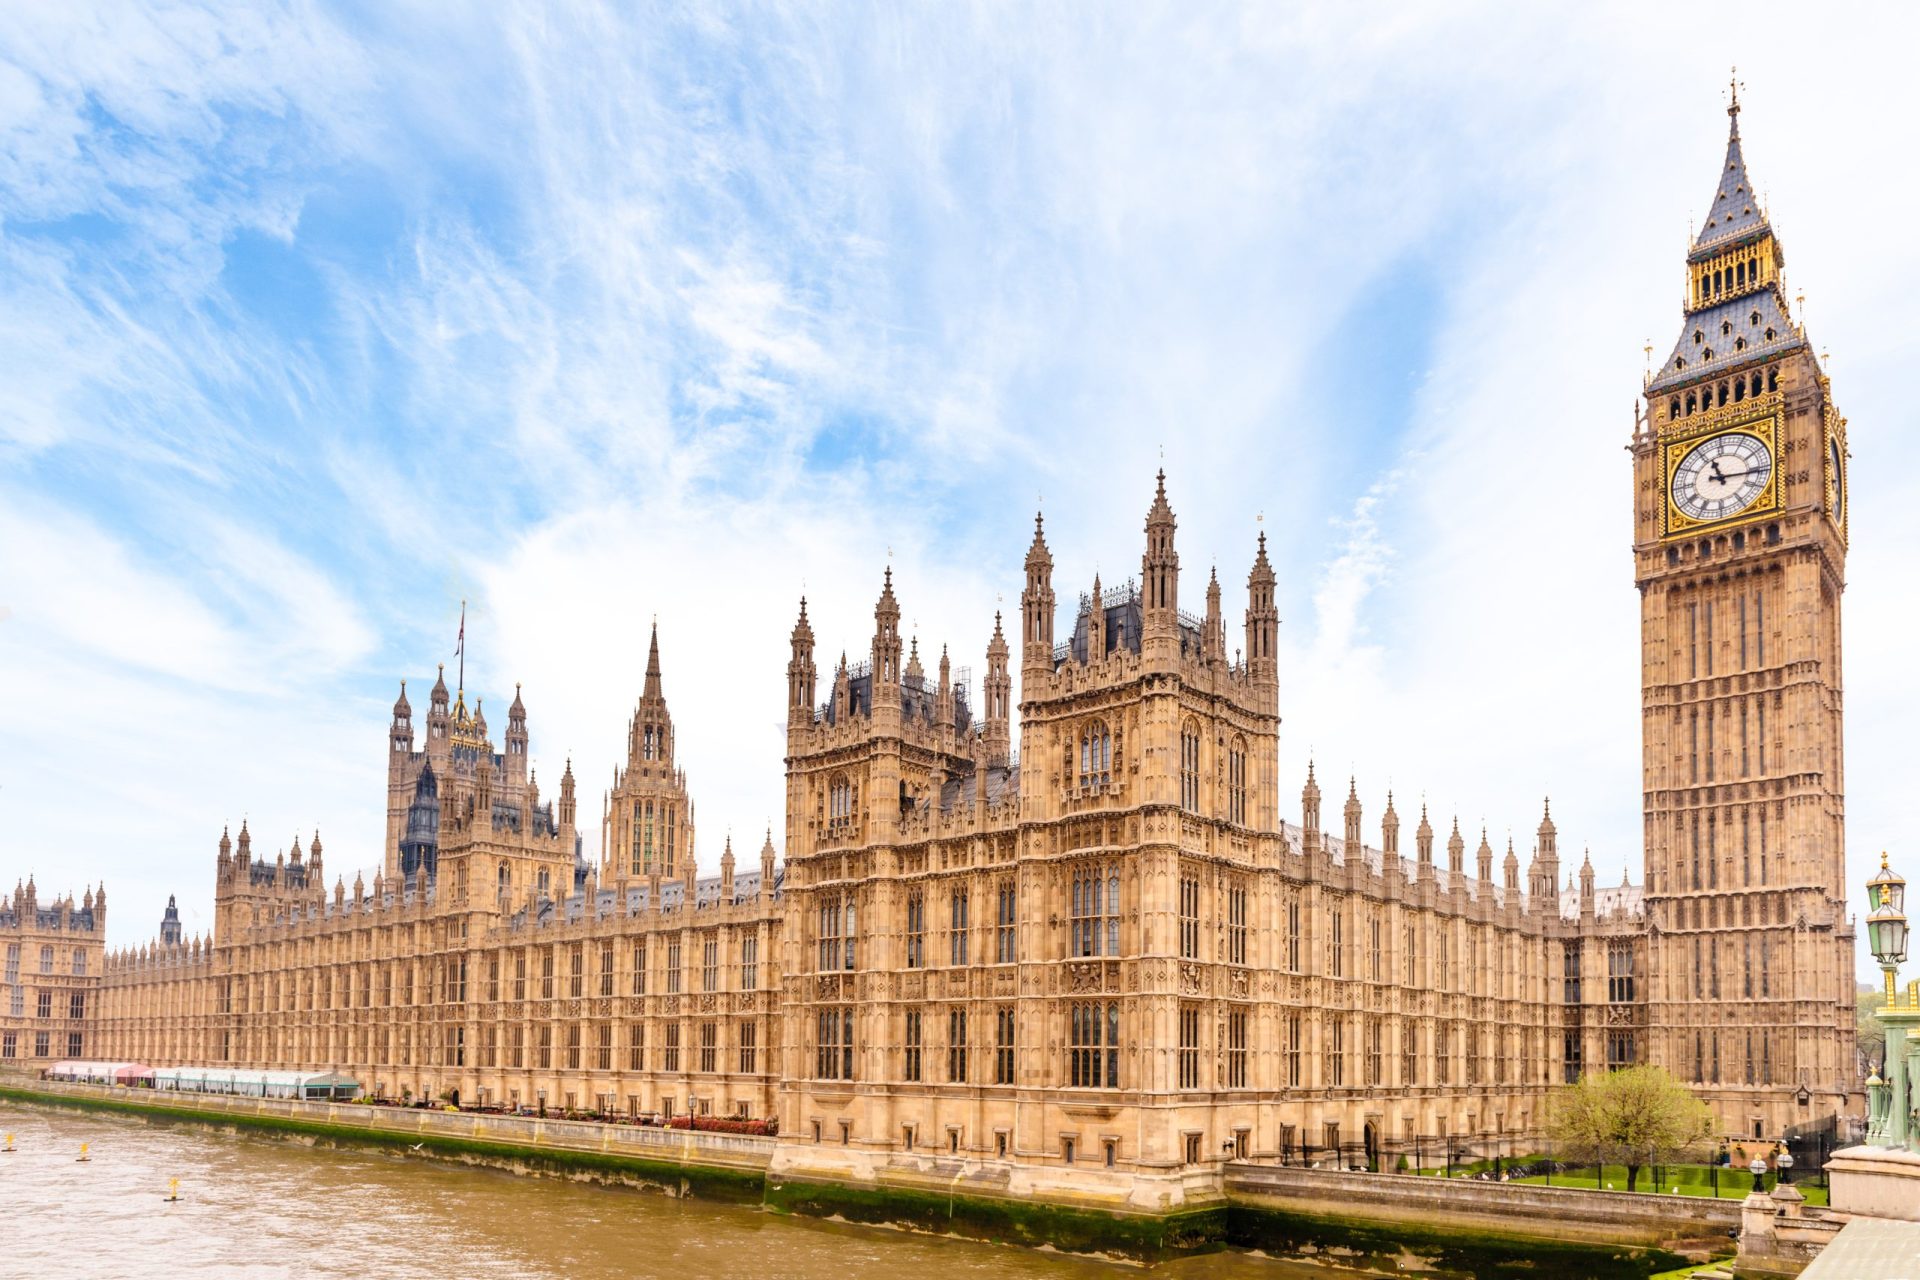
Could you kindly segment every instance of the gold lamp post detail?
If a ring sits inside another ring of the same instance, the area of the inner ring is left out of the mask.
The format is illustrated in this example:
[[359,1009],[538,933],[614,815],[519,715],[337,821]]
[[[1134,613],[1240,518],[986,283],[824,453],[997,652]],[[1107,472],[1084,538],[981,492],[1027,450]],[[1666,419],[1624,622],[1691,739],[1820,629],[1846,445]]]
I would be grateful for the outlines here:
[[1869,913],[1867,924],[1870,950],[1882,968],[1885,976],[1887,1004],[1890,1009],[1897,1003],[1896,975],[1899,965],[1906,960],[1909,937],[1909,923],[1904,911],[1905,880],[1890,869],[1887,855],[1883,850],[1881,870],[1868,884]]

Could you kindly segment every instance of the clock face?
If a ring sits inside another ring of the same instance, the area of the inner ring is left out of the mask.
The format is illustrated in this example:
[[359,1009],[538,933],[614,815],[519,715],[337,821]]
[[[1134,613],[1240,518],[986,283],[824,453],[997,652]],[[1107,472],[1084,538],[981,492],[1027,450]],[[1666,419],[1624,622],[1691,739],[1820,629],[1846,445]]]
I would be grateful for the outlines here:
[[1680,511],[1695,521],[1710,522],[1734,516],[1751,506],[1765,491],[1772,472],[1772,458],[1765,444],[1758,437],[1743,432],[1730,432],[1710,438],[1693,448],[1676,468],[1671,481],[1671,499]]
[[1845,480],[1842,449],[1837,438],[1830,437],[1829,442],[1832,503],[1832,517],[1836,524],[1844,525],[1846,495],[1844,490]]

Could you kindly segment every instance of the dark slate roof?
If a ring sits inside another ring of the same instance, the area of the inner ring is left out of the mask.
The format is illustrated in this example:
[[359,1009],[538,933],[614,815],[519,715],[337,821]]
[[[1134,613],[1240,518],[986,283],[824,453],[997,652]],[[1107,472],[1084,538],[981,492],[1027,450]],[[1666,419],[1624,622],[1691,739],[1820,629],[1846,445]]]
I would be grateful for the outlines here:
[[1718,376],[1757,359],[1773,357],[1807,345],[1804,336],[1788,313],[1776,287],[1768,288],[1726,299],[1689,314],[1673,350],[1648,388],[1649,396],[1702,378]]
[[[1019,766],[1015,764],[1010,766],[996,766],[988,768],[982,776],[986,804],[995,805],[1007,799],[1017,798],[1019,793]],[[943,784],[939,798],[940,813],[949,813],[962,803],[971,805],[974,773],[967,773],[949,777]]]
[[1718,188],[1704,224],[1696,238],[1693,256],[1698,257],[1716,251],[1727,241],[1761,232],[1767,228],[1767,220],[1745,167],[1737,125],[1737,106],[1733,112],[1725,162],[1721,169]]

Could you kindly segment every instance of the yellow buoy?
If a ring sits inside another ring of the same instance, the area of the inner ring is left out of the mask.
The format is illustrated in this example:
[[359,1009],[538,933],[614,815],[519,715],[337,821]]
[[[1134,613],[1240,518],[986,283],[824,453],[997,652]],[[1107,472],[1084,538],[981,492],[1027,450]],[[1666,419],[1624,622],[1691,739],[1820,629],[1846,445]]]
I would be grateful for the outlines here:
[[5,1135],[5,1143],[4,1148],[0,1148],[0,1150],[9,1153],[16,1151],[14,1134],[9,1133]]
[[165,1197],[165,1201],[170,1203],[179,1201],[181,1198],[178,1193],[179,1178],[175,1177],[169,1179],[169,1195]]
[[89,1148],[89,1144],[83,1142],[80,1148],[80,1152],[76,1162],[90,1162]]

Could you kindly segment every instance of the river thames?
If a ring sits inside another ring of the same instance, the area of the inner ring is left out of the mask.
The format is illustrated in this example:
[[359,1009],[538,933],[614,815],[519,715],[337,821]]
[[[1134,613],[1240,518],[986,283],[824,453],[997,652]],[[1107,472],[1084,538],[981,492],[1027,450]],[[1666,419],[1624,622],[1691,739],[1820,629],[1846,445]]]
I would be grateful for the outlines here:
[[[180,1274],[199,1276],[513,1277],[517,1280],[755,1275],[810,1280],[968,1276],[1076,1280],[1146,1274],[1178,1280],[1325,1280],[1336,1272],[1306,1263],[1220,1253],[1176,1260],[1150,1270],[1035,1251],[768,1214],[753,1208],[676,1199],[662,1194],[505,1174],[374,1152],[309,1148],[186,1125],[159,1125],[82,1113],[0,1105],[0,1129],[14,1136],[15,1152],[0,1156],[7,1240],[0,1248],[5,1273],[42,1280]],[[179,1178],[180,1201],[166,1203],[169,1178]],[[92,1158],[77,1161],[82,1142]]]

